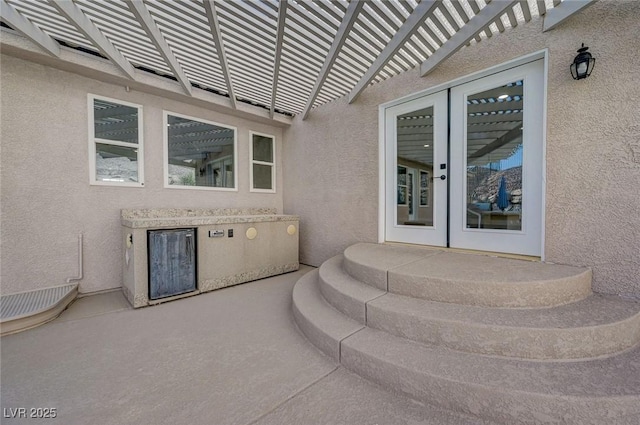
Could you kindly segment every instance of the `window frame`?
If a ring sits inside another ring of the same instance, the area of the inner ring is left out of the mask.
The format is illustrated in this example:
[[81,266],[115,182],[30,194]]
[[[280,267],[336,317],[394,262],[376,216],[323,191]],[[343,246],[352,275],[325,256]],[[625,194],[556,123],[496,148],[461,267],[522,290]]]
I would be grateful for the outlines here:
[[[259,193],[277,193],[276,186],[276,175],[277,177],[276,168],[277,159],[276,150],[276,138],[274,135],[253,131],[249,131],[249,182],[250,192]],[[254,135],[271,139],[272,143],[273,162],[254,160],[253,149],[253,141]],[[260,165],[271,166],[271,174],[272,188],[268,189],[254,188],[254,174],[253,170],[254,164]]]
[[[143,107],[142,105],[90,93],[89,92],[87,97],[88,113],[88,142],[90,185],[101,186],[132,187],[144,187],[144,160]],[[137,109],[138,119],[138,144],[98,138],[95,137],[95,115],[94,104],[95,100],[99,100],[108,102]],[[137,151],[138,182],[132,182],[104,181],[96,179],[96,172],[97,166],[96,161],[97,143],[138,149]]]
[[[167,110],[163,110],[163,154],[164,162],[163,166],[164,170],[163,177],[164,181],[163,185],[165,189],[199,190],[233,192],[238,192],[238,129],[237,127],[183,114],[178,113]],[[233,144],[234,148],[233,156],[234,178],[234,187],[191,186],[174,184],[174,185],[169,184],[169,167],[168,136],[168,117],[169,115],[202,123],[226,128],[234,130],[234,140]]]

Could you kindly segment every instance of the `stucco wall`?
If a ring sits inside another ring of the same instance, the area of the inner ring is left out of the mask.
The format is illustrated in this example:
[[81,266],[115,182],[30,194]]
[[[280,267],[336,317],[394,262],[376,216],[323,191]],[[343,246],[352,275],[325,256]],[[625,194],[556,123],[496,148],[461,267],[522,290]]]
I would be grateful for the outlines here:
[[[283,211],[281,160],[277,158],[277,194],[249,193],[249,130],[276,135],[278,156],[282,149],[282,129],[215,112],[167,99],[135,91],[126,92],[124,87],[104,83],[8,56],[1,55],[2,120],[1,127],[1,273],[2,293],[9,293],[65,284],[65,278],[77,275],[77,234],[84,233],[84,278],[80,283],[80,292],[92,292],[121,286],[122,257],[120,235],[120,208],[196,208],[268,207]],[[164,109],[178,113],[238,127],[239,192],[164,188],[162,114]],[[89,186],[87,93],[109,97],[143,105],[145,188]]]
[[[282,158],[286,164],[284,208],[286,212],[301,215],[301,261],[316,266],[355,242],[378,240],[378,105],[545,48],[549,49],[547,133],[546,241],[546,261],[593,267],[595,291],[640,297],[640,200],[638,190],[640,179],[640,115],[637,107],[640,91],[637,74],[640,64],[636,48],[640,37],[640,2],[603,0],[596,3],[551,31],[542,34],[542,18],[463,49],[440,65],[433,73],[421,79],[418,68],[366,89],[355,103],[348,105],[344,98],[312,110],[306,121],[296,120],[285,132],[285,150]],[[569,72],[569,66],[582,42],[589,46],[597,61],[592,77],[574,82]]]

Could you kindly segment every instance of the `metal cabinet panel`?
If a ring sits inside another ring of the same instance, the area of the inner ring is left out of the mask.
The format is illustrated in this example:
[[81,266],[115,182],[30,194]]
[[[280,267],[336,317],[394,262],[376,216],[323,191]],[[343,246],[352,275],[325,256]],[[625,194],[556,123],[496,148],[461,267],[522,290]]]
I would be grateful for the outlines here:
[[149,280],[149,298],[153,300],[194,291],[196,287],[196,229],[172,229],[170,230],[154,230],[148,232]]

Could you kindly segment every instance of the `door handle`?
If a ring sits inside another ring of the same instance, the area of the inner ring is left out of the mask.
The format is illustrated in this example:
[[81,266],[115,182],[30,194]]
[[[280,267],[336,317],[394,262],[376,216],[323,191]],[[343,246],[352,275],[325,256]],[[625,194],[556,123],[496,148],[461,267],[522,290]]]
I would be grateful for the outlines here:
[[444,175],[433,177],[434,180],[438,179],[442,180],[446,180],[447,176],[446,178],[446,175],[442,174]]

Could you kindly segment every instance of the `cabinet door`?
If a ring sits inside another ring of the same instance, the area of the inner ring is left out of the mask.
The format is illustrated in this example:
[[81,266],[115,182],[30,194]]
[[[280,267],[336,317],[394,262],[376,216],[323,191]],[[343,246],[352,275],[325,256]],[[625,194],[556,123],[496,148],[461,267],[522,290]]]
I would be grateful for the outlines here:
[[149,241],[149,296],[152,300],[193,291],[196,289],[195,252],[195,233],[193,229],[180,230],[149,231],[148,237]]

